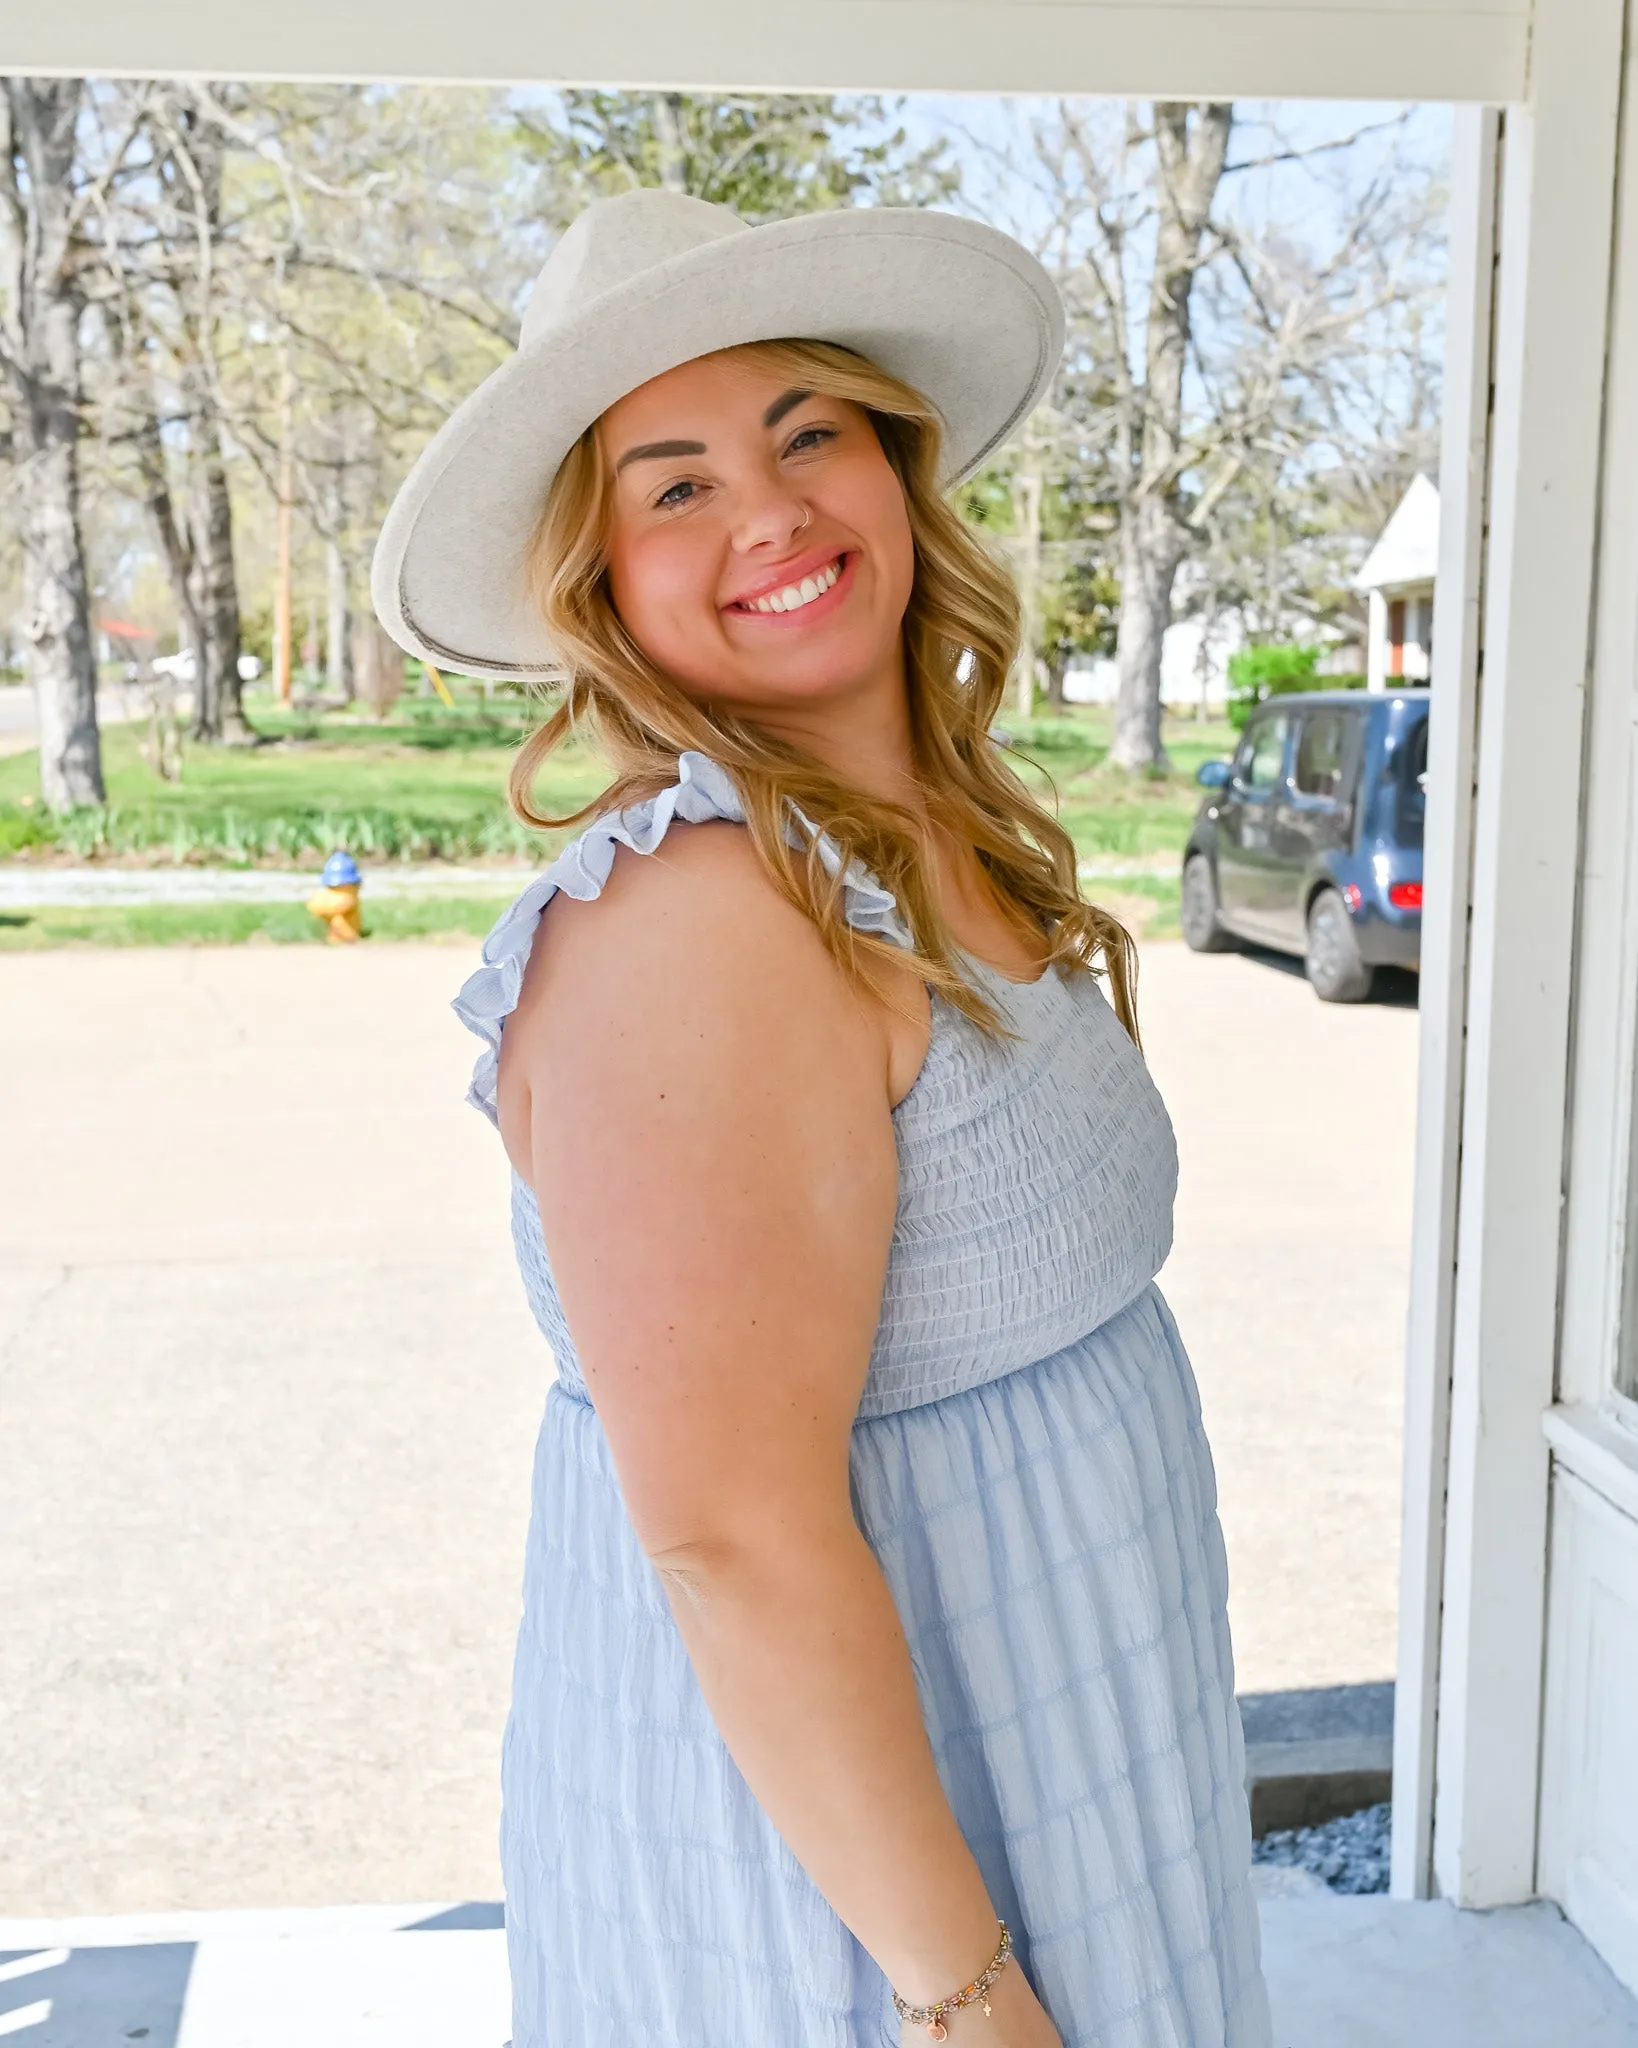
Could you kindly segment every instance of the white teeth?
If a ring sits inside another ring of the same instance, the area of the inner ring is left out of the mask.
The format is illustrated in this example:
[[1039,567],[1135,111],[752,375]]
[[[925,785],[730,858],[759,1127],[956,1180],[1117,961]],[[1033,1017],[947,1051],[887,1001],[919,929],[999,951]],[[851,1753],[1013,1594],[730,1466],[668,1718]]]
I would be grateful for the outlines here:
[[841,574],[841,563],[839,559],[814,575],[803,579],[799,585],[792,585],[753,601],[752,608],[763,613],[779,613],[793,610],[811,602],[834,586]]

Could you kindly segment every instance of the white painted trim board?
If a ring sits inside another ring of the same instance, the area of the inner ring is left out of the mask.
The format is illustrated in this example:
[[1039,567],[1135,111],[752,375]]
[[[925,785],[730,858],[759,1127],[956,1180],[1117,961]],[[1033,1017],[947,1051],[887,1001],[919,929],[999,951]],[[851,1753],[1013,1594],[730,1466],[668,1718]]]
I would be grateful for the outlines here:
[[143,6],[124,0],[75,0],[73,6],[9,8],[0,24],[0,68],[8,71],[574,83],[753,89],[1029,92],[1148,96],[1506,101],[1525,93],[1530,18],[1527,0],[1221,0],[831,0],[820,16],[758,0],[608,0],[599,6],[516,5],[514,0],[344,0],[290,0],[271,8],[186,0]]

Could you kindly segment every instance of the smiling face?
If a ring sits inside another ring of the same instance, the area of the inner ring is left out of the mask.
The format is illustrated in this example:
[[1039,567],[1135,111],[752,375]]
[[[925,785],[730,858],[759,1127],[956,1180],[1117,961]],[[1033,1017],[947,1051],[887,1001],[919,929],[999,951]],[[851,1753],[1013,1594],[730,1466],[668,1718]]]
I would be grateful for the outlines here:
[[614,477],[606,538],[609,587],[619,618],[650,659],[694,698],[766,723],[800,728],[842,700],[904,688],[901,630],[914,576],[914,548],[903,490],[862,407],[800,389],[738,350],[690,361],[640,387],[609,409],[597,427],[604,458]]

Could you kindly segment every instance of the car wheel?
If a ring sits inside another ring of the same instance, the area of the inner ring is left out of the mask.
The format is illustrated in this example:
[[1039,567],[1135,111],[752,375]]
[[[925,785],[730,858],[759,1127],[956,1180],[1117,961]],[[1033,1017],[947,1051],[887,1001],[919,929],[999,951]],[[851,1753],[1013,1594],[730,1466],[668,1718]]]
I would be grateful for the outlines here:
[[1185,862],[1181,887],[1181,928],[1186,944],[1197,953],[1218,952],[1231,949],[1234,942],[1219,923],[1216,887],[1210,861],[1205,854],[1195,853]]
[[1310,905],[1307,921],[1306,974],[1315,992],[1323,1002],[1361,1002],[1370,995],[1375,971],[1362,960],[1353,923],[1343,899],[1334,888],[1321,890]]

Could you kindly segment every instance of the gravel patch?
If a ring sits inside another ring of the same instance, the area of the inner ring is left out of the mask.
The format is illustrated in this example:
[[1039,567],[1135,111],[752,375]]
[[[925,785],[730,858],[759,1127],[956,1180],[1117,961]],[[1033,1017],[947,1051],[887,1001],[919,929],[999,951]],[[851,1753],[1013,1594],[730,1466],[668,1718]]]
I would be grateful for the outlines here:
[[1388,1888],[1391,1833],[1391,1804],[1383,1803],[1311,1828],[1272,1832],[1253,1844],[1253,1863],[1307,1871],[1337,1893],[1356,1895],[1385,1893]]

